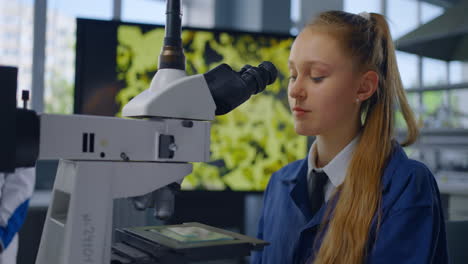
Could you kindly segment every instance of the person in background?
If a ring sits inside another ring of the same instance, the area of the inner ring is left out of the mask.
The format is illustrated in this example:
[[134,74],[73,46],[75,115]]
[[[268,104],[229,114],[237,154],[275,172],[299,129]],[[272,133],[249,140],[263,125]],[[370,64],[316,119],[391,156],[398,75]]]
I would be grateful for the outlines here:
[[[258,237],[271,243],[261,251],[253,253],[251,263],[283,264],[292,263],[336,264],[375,263],[448,263],[445,227],[438,187],[432,173],[423,163],[408,158],[401,146],[409,146],[417,139],[418,131],[414,116],[408,104],[398,69],[393,43],[388,25],[384,17],[375,13],[354,14],[340,11],[328,11],[322,13],[303,29],[294,42],[289,57],[290,80],[288,88],[289,103],[294,117],[295,130],[301,136],[317,136],[306,158],[287,165],[272,175],[264,195],[264,202],[258,228]],[[400,144],[394,138],[394,127],[397,108],[401,119],[406,122],[407,138]]]
[[18,247],[18,233],[23,224],[26,217],[29,201],[33,193],[35,182],[35,168],[17,168],[14,173],[0,173],[0,256],[0,264],[15,264],[16,262]]

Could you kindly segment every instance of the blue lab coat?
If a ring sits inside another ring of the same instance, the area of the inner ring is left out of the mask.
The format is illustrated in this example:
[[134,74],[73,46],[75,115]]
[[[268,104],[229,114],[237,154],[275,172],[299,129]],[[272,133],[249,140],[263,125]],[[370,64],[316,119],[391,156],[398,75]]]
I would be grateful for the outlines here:
[[[397,263],[402,264],[437,263],[448,263],[445,226],[439,191],[435,180],[432,174],[424,164],[408,158],[401,147],[395,143],[392,153],[382,179],[382,216],[381,225],[375,241],[375,218],[371,229],[366,263],[372,264]],[[310,210],[307,187],[307,159],[293,162],[273,174],[264,195],[263,207],[258,227],[258,237],[271,243],[261,251],[253,252],[251,259],[251,264],[274,264],[303,263],[314,258],[314,251],[312,247],[318,231],[319,225],[328,206],[333,206],[335,199],[331,199],[313,216]]]

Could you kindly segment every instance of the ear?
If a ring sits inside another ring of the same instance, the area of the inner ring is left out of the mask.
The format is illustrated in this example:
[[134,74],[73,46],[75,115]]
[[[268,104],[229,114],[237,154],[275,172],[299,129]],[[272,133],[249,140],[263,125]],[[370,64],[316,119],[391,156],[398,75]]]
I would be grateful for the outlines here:
[[379,80],[379,76],[378,75],[375,71],[371,70],[368,71],[362,75],[359,87],[357,91],[356,98],[360,101],[362,102],[366,100],[372,96],[376,91],[378,87]]

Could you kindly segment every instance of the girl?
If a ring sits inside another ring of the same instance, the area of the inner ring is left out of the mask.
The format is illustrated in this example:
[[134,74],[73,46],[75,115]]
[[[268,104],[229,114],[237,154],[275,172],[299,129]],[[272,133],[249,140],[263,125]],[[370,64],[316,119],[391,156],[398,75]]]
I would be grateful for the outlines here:
[[395,108],[400,108],[407,125],[408,137],[401,145],[408,146],[416,140],[418,132],[414,117],[407,102],[397,66],[394,48],[388,26],[383,16],[373,13],[352,14],[339,11],[330,11],[321,14],[299,34],[292,47],[289,59],[289,67],[291,75],[288,89],[289,101],[293,113],[296,133],[306,136],[317,136],[306,159],[291,163],[272,175],[265,193],[263,210],[259,223],[258,237],[271,243],[263,251],[254,253],[251,263],[328,263],[448,263],[445,228],[437,184],[433,176],[424,164],[407,158],[401,146],[393,139]]

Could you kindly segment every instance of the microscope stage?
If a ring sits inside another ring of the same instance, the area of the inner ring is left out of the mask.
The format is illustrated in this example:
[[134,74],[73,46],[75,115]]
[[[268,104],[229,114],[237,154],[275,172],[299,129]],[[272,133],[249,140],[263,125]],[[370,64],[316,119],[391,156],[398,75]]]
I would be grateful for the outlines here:
[[114,254],[122,255],[129,255],[118,248],[122,248],[122,244],[146,253],[156,259],[160,259],[161,263],[165,263],[165,259],[173,259],[175,257],[188,261],[199,261],[223,259],[237,258],[250,255],[251,250],[260,250],[269,243],[261,240],[199,223],[185,223],[181,225],[157,226],[134,227],[117,230],[119,241],[118,245],[113,247]]

